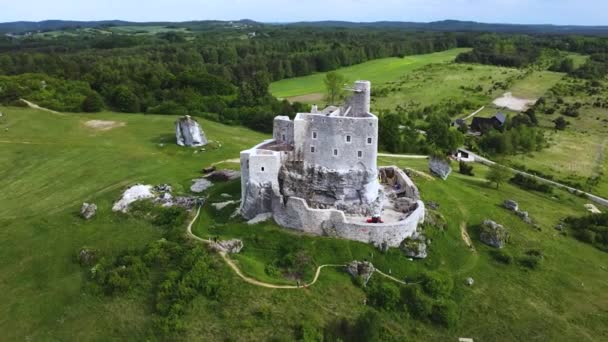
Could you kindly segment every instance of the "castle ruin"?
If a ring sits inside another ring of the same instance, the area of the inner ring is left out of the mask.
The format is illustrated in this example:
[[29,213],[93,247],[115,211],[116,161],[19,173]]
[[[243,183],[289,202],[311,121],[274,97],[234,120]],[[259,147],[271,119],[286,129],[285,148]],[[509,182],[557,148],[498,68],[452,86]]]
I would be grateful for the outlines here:
[[[287,116],[278,116],[274,119],[273,138],[241,153],[242,189],[241,215],[248,220],[262,214],[270,213],[279,225],[309,233],[343,238],[396,247],[406,238],[414,234],[418,225],[424,221],[425,208],[415,185],[403,171],[396,167],[377,167],[378,118],[370,112],[371,85],[369,81],[356,81],[351,98],[341,107],[331,106],[319,111],[315,105],[310,113],[298,113],[293,121]],[[372,216],[381,218],[383,222],[379,223],[368,222]]]

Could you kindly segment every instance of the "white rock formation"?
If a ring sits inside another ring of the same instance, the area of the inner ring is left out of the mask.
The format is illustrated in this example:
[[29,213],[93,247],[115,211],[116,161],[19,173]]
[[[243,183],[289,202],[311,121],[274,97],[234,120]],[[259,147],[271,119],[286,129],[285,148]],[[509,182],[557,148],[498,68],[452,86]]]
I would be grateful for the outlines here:
[[96,213],[98,207],[94,204],[85,202],[82,206],[80,212],[81,216],[85,219],[88,220],[92,218]]
[[196,193],[200,193],[204,191],[213,185],[213,183],[208,180],[204,178],[201,178],[192,180],[194,182],[193,183],[190,189],[191,191]]
[[115,212],[121,211],[120,212],[126,213],[130,204],[136,201],[143,199],[152,198],[156,197],[152,190],[153,186],[138,184],[127,189],[123,194],[122,198],[114,204],[112,210]]
[[180,146],[186,146],[191,147],[202,146],[206,145],[208,141],[198,122],[190,117],[191,116],[186,115],[176,121],[176,134],[177,144]]

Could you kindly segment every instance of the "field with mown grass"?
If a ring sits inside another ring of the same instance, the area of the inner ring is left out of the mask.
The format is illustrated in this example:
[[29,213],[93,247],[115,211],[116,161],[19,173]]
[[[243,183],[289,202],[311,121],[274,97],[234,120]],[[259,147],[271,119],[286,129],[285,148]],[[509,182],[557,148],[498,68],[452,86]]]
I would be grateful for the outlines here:
[[[114,113],[60,115],[23,108],[0,108],[4,115],[0,120],[0,318],[2,340],[160,340],[153,330],[152,303],[148,294],[137,290],[115,296],[96,296],[87,291],[87,273],[74,259],[81,246],[96,248],[109,256],[159,240],[163,232],[146,221],[110,212],[111,206],[125,187],[134,183],[170,183],[177,192],[187,193],[191,179],[197,177],[201,168],[216,162],[237,158],[240,151],[264,139],[264,135],[242,128],[200,120],[209,139],[222,141],[222,148],[198,153],[174,145],[173,128],[174,116],[118,114]],[[599,341],[608,339],[608,267],[606,254],[553,229],[565,215],[585,215],[585,200],[559,190],[551,195],[525,191],[505,183],[497,190],[485,183],[486,167],[475,165],[474,178],[453,173],[447,181],[415,177],[424,201],[436,201],[447,222],[447,230],[429,228],[425,233],[431,240],[428,259],[410,262],[397,248],[383,254],[368,244],[300,234],[266,223],[249,226],[239,218],[229,219],[235,205],[219,211],[206,204],[193,232],[203,237],[242,238],[246,247],[234,258],[245,274],[266,282],[293,284],[294,280],[266,272],[266,266],[279,256],[281,246],[290,245],[309,251],[314,265],[370,259],[380,270],[411,282],[428,270],[444,271],[454,282],[453,300],[458,304],[459,324],[448,329],[412,318],[406,311],[389,312],[379,308],[383,327],[396,340],[455,340],[460,336],[482,341],[565,340]],[[305,290],[270,290],[247,285],[225,266],[229,295],[222,303],[198,295],[183,316],[185,331],[180,340],[293,340],[298,322],[307,322],[319,330],[344,318],[351,322],[370,307],[364,304],[365,292],[339,269],[324,269],[317,284]],[[480,244],[478,225],[487,217],[507,226],[513,238],[504,250],[516,259],[511,265],[500,264],[490,256],[491,248]],[[240,183],[236,181],[215,185],[208,191],[208,203],[226,201],[225,193],[236,199],[240,194]],[[499,206],[504,199],[515,199],[541,227],[540,232]],[[381,157],[378,164],[408,167],[427,173],[426,161]],[[518,262],[530,248],[540,250],[544,256],[538,269],[528,269]],[[87,223],[77,215],[83,201],[92,201],[99,205],[98,215]],[[90,119],[116,121],[125,125],[104,132],[84,125]],[[461,238],[461,225],[466,226],[476,251],[471,251]],[[476,279],[472,288],[464,285],[466,276]],[[220,166],[238,168],[238,164],[229,163]]]
[[[433,63],[441,63],[454,60],[457,55],[469,49],[452,49],[446,51],[428,54],[409,56],[402,58],[387,58],[374,60],[364,63],[338,69],[335,71],[346,77],[349,83],[361,79],[371,81],[373,85],[378,86],[387,82],[395,80],[396,78],[422,66]],[[273,96],[280,98],[290,98],[299,97],[307,95],[314,99],[305,102],[317,101],[317,103],[321,103],[325,87],[323,81],[326,73],[318,73],[312,75],[287,79],[272,83],[270,87],[270,91]]]

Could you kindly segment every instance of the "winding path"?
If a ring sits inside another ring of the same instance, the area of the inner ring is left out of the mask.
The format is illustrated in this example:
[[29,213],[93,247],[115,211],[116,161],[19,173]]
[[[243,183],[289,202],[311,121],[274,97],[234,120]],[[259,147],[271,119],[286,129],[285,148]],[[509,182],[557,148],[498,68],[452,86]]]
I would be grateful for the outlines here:
[[[219,253],[222,258],[228,265],[241,279],[250,284],[261,287],[276,289],[304,289],[314,285],[317,281],[323,268],[330,267],[344,267],[347,265],[341,264],[325,264],[317,267],[314,278],[310,283],[306,283],[300,286],[294,285],[277,285],[256,280],[245,275],[229,256],[226,252],[220,251]],[[192,227],[198,218],[202,207],[199,206],[194,217],[187,226],[187,235],[191,238],[209,245],[213,243],[212,241],[199,237],[192,232]],[[415,283],[407,283],[384,273],[375,268],[375,272],[393,281],[406,285],[410,285]]]

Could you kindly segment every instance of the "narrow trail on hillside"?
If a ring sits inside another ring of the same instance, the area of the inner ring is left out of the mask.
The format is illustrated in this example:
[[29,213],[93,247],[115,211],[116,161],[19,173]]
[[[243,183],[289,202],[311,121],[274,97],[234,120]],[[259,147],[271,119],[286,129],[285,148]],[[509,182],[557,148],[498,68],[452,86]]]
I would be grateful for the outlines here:
[[29,101],[22,98],[19,100],[21,101],[27,105],[29,107],[33,109],[35,109],[48,112],[53,114],[60,115],[66,115],[66,114],[46,108],[40,106],[34,103]]
[[[309,283],[305,283],[299,286],[295,285],[279,285],[263,282],[246,276],[228,255],[226,252],[220,251],[222,252],[218,252],[222,258],[227,264],[243,281],[256,286],[274,289],[305,289],[315,284],[319,278],[321,273],[321,270],[327,267],[334,267],[339,268],[347,266],[343,264],[325,264],[317,267],[313,280]],[[187,226],[187,235],[191,238],[200,242],[210,245],[214,242],[210,240],[201,238],[192,232],[192,227],[198,218],[203,207],[199,206],[194,217]],[[384,273],[377,269],[374,271],[382,276],[404,285],[411,285],[417,283],[407,283]]]

